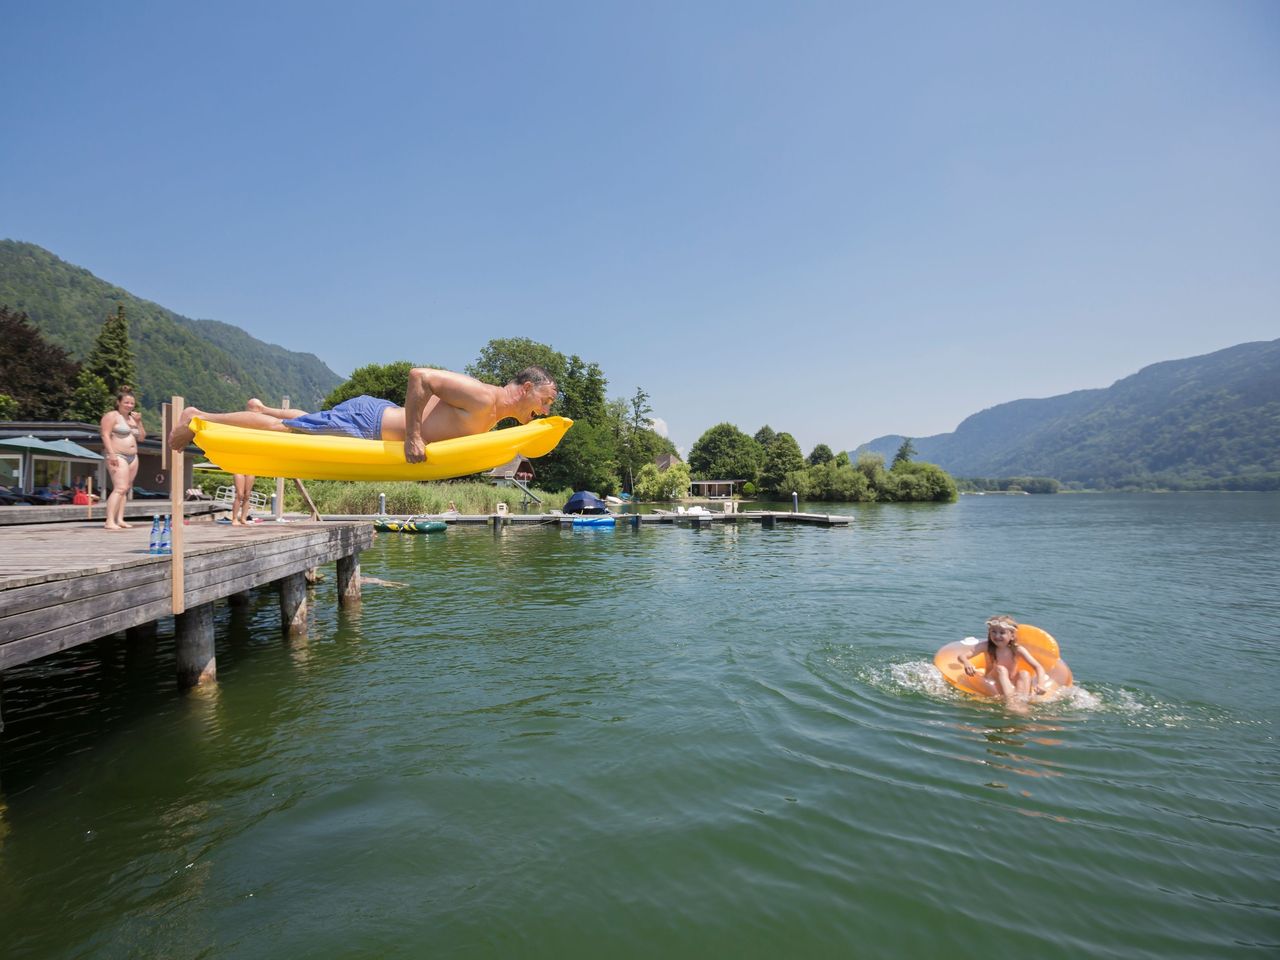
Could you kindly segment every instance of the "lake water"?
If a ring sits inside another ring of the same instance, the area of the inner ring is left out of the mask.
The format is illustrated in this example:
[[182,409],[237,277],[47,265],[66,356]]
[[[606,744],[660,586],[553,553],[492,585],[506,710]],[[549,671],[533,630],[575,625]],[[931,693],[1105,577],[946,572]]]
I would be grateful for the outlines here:
[[[362,571],[404,587],[368,586],[358,612],[338,611],[332,575],[315,589],[309,639],[282,642],[274,597],[262,590],[246,613],[219,612],[217,687],[183,696],[173,689],[172,643],[164,633],[152,652],[109,640],[6,673],[0,757],[0,941],[5,957],[812,957],[816,956],[1275,957],[1280,946],[1280,696],[1280,496],[1252,495],[965,496],[955,505],[850,505],[851,528],[729,526],[600,530],[460,529],[429,536],[380,535]],[[930,666],[934,650],[1004,611],[1056,635],[1079,686],[1024,716],[950,691]]]

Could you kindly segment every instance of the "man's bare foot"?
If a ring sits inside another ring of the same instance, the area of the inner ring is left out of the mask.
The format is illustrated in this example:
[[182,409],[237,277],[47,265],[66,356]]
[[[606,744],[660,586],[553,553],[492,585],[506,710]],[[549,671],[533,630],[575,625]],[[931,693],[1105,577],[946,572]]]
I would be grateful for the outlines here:
[[131,529],[134,525],[122,521],[119,525],[121,529]]
[[193,442],[195,436],[189,425],[190,420],[202,413],[195,406],[188,406],[183,411],[178,423],[171,432],[169,439],[169,445],[172,450],[181,451]]
[[250,398],[246,403],[246,409],[253,412],[262,413],[265,406],[261,400],[257,398]]
[[108,523],[104,525],[104,529],[109,530],[116,531],[124,529],[116,524]]

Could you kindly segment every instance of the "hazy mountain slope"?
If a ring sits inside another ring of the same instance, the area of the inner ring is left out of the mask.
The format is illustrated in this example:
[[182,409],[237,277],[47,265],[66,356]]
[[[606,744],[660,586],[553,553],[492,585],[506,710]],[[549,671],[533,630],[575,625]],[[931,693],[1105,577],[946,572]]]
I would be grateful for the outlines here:
[[[971,415],[951,433],[912,439],[920,459],[930,461],[961,477],[1049,476],[1101,487],[1174,480],[1191,481],[1280,472],[1280,340],[1242,344],[1207,355],[1153,364],[1103,390],[1086,390],[1043,399],[1013,401]],[[901,436],[885,436],[858,447],[891,457],[902,440]]]
[[193,321],[150,301],[143,300],[33,244],[0,239],[0,303],[26,313],[45,336],[81,360],[91,348],[103,320],[123,303],[129,321],[131,342],[137,358],[142,404],[153,411],[173,394],[182,395],[188,402],[214,410],[239,408],[251,394],[276,399],[286,394],[299,406],[312,409],[342,379],[312,354],[295,352],[260,341],[232,325],[213,321]]

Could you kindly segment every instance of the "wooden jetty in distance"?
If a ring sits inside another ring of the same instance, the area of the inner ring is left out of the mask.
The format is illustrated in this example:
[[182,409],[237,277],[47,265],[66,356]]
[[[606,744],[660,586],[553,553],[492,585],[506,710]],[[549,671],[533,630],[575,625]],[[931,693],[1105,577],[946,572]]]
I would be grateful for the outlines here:
[[[788,524],[829,527],[845,527],[852,523],[853,517],[846,515],[777,511],[707,512],[681,513],[674,512],[613,514],[617,526],[638,529],[645,526],[686,526],[698,528],[715,524],[757,523],[768,529]],[[534,514],[495,513],[474,515],[442,514],[419,515],[417,519],[439,520],[451,525],[528,526],[572,526],[575,514],[554,513]],[[354,521],[374,519],[355,515],[340,515],[326,518],[330,520]],[[411,519],[410,515],[392,515],[392,519],[403,520]]]
[[359,554],[373,543],[374,531],[370,523],[272,522],[237,527],[209,522],[195,523],[183,527],[184,555],[182,566],[175,565],[173,557],[149,554],[150,523],[139,523],[129,531],[107,531],[100,524],[82,521],[0,526],[0,670],[121,631],[150,633],[158,619],[174,614],[179,685],[188,686],[217,678],[213,639],[213,603],[225,598],[245,598],[247,590],[267,584],[279,585],[283,629],[290,633],[306,632],[306,578],[317,566],[336,561],[340,604],[360,600]]

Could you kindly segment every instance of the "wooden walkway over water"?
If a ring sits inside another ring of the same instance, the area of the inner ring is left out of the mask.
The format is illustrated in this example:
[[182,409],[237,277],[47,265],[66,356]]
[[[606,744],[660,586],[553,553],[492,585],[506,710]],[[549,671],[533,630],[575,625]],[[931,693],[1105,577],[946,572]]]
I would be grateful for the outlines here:
[[[689,513],[681,514],[673,512],[614,515],[617,526],[637,528],[656,525],[701,527],[721,524],[758,523],[767,528],[789,524],[828,527],[845,527],[852,523],[853,517],[846,515],[793,512],[751,511],[727,513],[709,511],[705,513]],[[417,519],[439,520],[451,525],[525,526],[572,526],[575,515],[559,513],[539,514],[487,514],[471,515],[443,514],[419,515]],[[371,521],[372,517],[352,515],[326,517],[330,520],[353,521]],[[404,520],[412,519],[409,515],[393,515],[393,519]]]
[[[290,633],[306,631],[306,584],[317,566],[336,561],[339,601],[345,603],[360,599],[359,553],[370,546],[375,535],[370,516],[333,518],[320,522],[294,520],[233,527],[198,516],[183,528],[179,602],[175,609],[175,566],[172,557],[149,554],[149,513],[168,504],[139,505],[127,515],[136,525],[129,531],[105,531],[98,519],[84,520],[84,507],[0,507],[0,671],[118,632],[154,633],[156,621],[174,614],[179,685],[188,686],[217,678],[212,635],[213,605],[222,599],[243,600],[251,589],[273,583],[279,589],[283,631]],[[636,530],[655,525],[681,525],[696,529],[725,523],[798,524],[829,527],[848,526],[851,516],[755,511],[735,512],[617,514],[616,526]],[[495,532],[508,527],[573,527],[571,514],[503,514],[440,517],[450,524],[491,526]],[[207,504],[186,504],[188,514],[204,514],[214,508]]]
[[[150,521],[140,521],[129,531],[106,531],[100,523],[82,521],[0,526],[0,670],[121,631],[146,631],[174,611],[174,565],[172,557],[149,554]],[[372,544],[374,532],[370,523],[295,522],[235,526],[197,521],[183,527],[182,612],[175,617],[180,685],[188,685],[216,678],[212,632],[212,605],[221,599],[243,597],[252,587],[279,584],[283,625],[288,632],[305,632],[306,575],[320,565],[337,561],[340,603],[360,599],[358,554]]]

